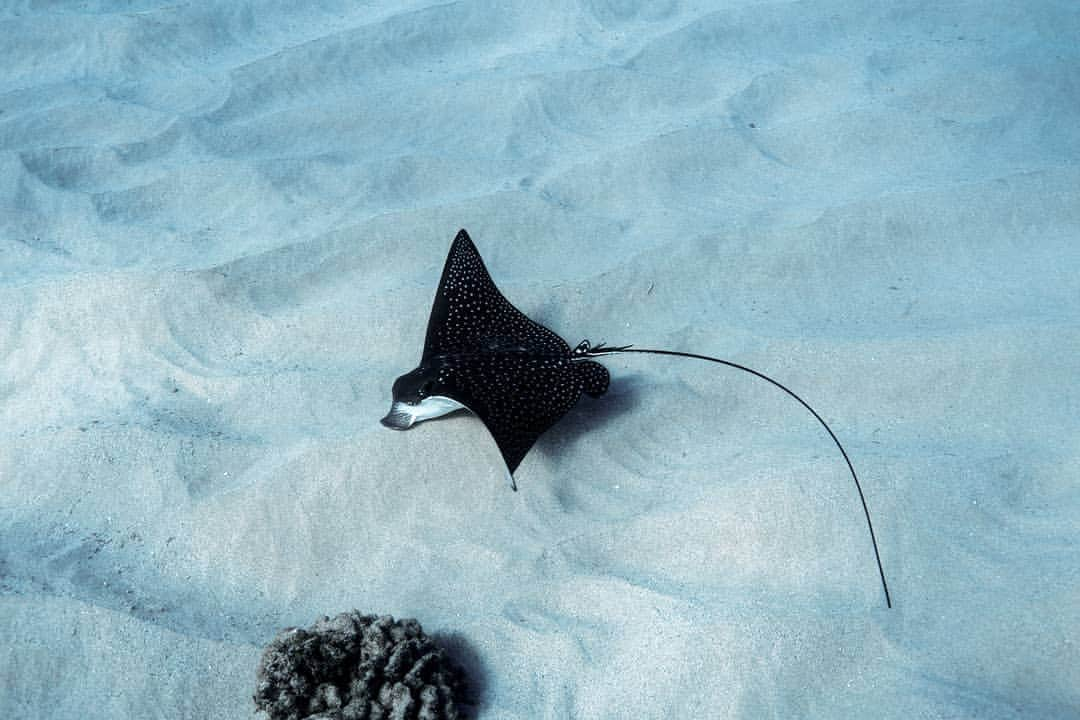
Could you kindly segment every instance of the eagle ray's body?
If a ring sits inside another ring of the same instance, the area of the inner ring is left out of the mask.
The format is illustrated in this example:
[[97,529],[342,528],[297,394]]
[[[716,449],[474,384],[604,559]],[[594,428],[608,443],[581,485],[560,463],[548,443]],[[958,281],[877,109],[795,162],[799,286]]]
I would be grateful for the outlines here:
[[562,338],[517,310],[497,289],[469,235],[461,229],[451,246],[430,316],[421,365],[394,381],[392,409],[382,423],[398,430],[464,407],[482,419],[498,446],[511,476],[539,436],[573,408],[583,392],[597,398],[606,391],[610,379],[605,367],[574,352]]

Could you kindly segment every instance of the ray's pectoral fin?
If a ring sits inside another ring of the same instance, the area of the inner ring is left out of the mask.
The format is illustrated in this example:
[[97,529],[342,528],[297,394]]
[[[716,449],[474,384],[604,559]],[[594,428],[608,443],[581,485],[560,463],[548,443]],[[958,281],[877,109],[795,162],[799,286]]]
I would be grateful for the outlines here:
[[524,458],[540,436],[541,432],[533,432],[515,431],[511,429],[494,430],[488,425],[489,430],[498,447],[506,465],[507,470],[512,476]]
[[541,352],[567,356],[571,349],[558,335],[525,315],[508,301],[494,283],[468,233],[461,229],[451,245],[430,314],[423,357],[425,361],[438,355],[481,351]]
[[542,434],[559,421],[576,403],[583,391],[595,398],[605,392],[609,384],[609,374],[601,364],[590,361],[567,361],[544,368],[527,369],[507,373],[516,380],[499,392],[492,392],[493,388],[486,388],[474,411],[484,423],[500,450],[508,471],[512,475]]

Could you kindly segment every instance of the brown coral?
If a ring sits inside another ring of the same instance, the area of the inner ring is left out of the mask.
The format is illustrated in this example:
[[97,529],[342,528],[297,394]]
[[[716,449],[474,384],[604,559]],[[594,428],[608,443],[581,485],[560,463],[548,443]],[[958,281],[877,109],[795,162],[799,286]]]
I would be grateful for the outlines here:
[[461,672],[425,634],[417,620],[394,621],[393,617],[364,615],[355,610],[332,617],[324,617],[308,629],[290,628],[281,632],[262,653],[257,675],[256,708],[266,712],[271,720],[455,720],[461,717],[455,697],[460,695],[463,685]]

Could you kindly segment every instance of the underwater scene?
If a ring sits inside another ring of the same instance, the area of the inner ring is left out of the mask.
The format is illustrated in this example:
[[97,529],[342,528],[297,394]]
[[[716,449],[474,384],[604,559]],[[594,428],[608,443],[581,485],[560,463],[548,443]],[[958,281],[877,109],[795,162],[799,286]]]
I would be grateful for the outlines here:
[[1080,12],[1071,1],[787,2],[605,0],[291,3],[274,0],[16,0],[0,4],[0,714],[12,719],[527,720],[838,718],[989,720],[1080,718]]

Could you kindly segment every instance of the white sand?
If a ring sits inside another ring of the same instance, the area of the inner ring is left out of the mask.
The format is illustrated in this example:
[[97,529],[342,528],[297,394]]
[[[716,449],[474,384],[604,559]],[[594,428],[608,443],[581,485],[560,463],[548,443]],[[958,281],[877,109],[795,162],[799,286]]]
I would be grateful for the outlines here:
[[[328,2],[301,12],[284,2],[9,2],[0,11],[0,641],[0,718],[249,718],[257,655],[278,629],[349,609],[414,617],[450,643],[476,674],[481,718],[1063,718],[1080,716],[1080,70],[1080,15],[1072,2],[566,3],[403,3],[395,8]],[[886,611],[858,501],[840,456],[810,415],[773,387],[733,371],[688,360],[626,356],[606,360],[615,380],[607,397],[581,405],[539,443],[518,471],[519,494],[506,488],[496,448],[477,419],[461,415],[397,434],[379,426],[393,378],[416,365],[439,270],[454,232],[467,226],[501,287],[517,306],[566,337],[711,353],[759,368],[801,392],[833,425],[863,476],[896,606]]]

